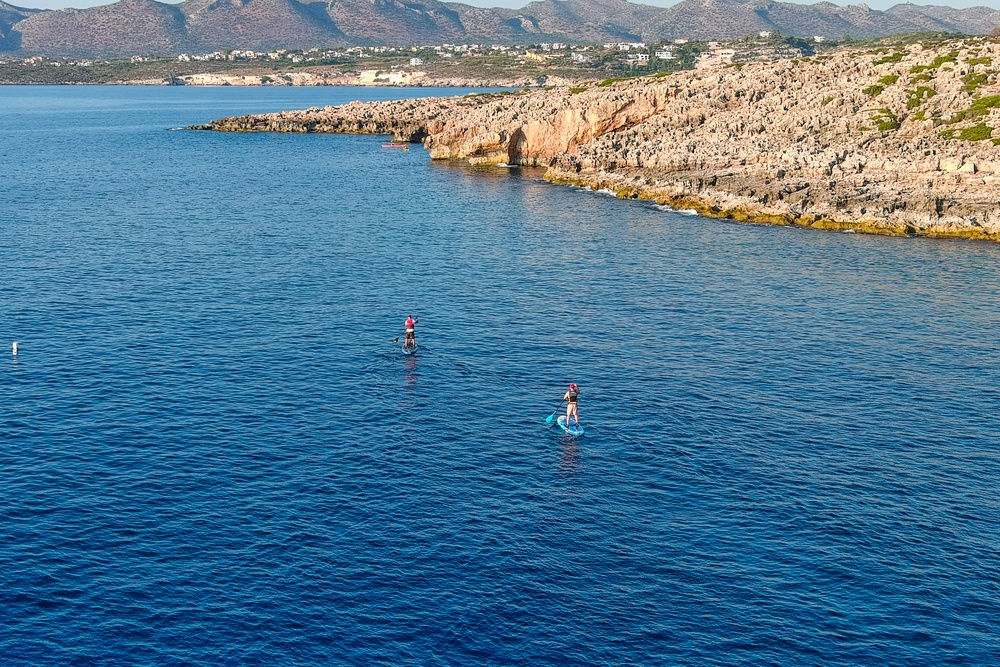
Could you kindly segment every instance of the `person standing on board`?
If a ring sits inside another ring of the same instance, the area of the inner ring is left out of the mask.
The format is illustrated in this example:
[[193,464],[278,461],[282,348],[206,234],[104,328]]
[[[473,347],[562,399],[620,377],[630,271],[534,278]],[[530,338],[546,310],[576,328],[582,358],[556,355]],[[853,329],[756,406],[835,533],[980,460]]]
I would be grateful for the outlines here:
[[578,407],[578,403],[579,389],[578,385],[571,383],[568,390],[562,399],[567,401],[566,426],[569,427],[571,422],[571,417],[575,419],[577,427],[579,426]]
[[412,318],[412,315],[408,315],[405,325],[405,338],[404,345],[416,347],[415,334],[415,325],[420,320]]

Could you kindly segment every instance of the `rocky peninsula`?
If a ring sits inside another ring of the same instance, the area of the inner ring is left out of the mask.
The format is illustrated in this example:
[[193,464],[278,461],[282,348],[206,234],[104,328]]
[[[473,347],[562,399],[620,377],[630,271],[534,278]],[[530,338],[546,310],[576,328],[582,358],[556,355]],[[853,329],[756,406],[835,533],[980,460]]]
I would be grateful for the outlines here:
[[490,95],[368,103],[220,119],[191,129],[234,131],[320,132],[390,134],[400,141],[422,142],[433,159],[465,160],[470,163],[544,166],[548,181],[613,190],[619,197],[648,199],[712,217],[874,233],[1000,240],[1000,129],[999,41],[989,38],[970,38],[879,48],[853,48],[811,58],[707,68],[642,79],[614,80]]

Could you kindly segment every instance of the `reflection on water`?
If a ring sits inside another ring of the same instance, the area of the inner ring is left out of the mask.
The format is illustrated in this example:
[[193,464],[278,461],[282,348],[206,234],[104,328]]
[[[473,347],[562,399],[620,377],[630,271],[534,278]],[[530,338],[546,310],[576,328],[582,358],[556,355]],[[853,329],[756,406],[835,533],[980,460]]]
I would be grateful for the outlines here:
[[406,372],[405,379],[408,385],[416,382],[418,377],[417,372],[417,354],[411,354],[409,355],[404,355],[404,368]]
[[564,442],[560,457],[560,469],[565,472],[575,471],[579,466],[579,453],[577,439],[568,436],[564,438]]

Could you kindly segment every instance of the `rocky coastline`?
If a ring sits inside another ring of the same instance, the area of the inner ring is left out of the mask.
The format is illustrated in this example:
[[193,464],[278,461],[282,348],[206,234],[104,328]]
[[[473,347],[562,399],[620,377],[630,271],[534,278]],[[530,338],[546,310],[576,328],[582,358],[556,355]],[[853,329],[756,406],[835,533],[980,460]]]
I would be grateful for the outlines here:
[[422,142],[433,159],[465,160],[470,163],[543,166],[550,181],[613,191],[621,198],[641,198],[719,218],[885,234],[1000,240],[1000,41],[988,38],[968,38],[885,48],[847,49],[815,58],[700,69],[663,76],[461,97],[367,103],[220,119],[191,129],[226,131],[318,132],[392,134],[397,141]]

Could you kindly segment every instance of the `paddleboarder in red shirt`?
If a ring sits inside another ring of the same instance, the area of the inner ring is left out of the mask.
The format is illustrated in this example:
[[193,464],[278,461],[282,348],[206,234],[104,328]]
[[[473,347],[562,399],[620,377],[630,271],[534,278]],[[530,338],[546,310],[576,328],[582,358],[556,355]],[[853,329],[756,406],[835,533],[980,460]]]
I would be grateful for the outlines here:
[[412,315],[408,315],[405,325],[405,337],[404,346],[409,346],[416,347],[415,334],[415,326],[419,319],[414,319]]

